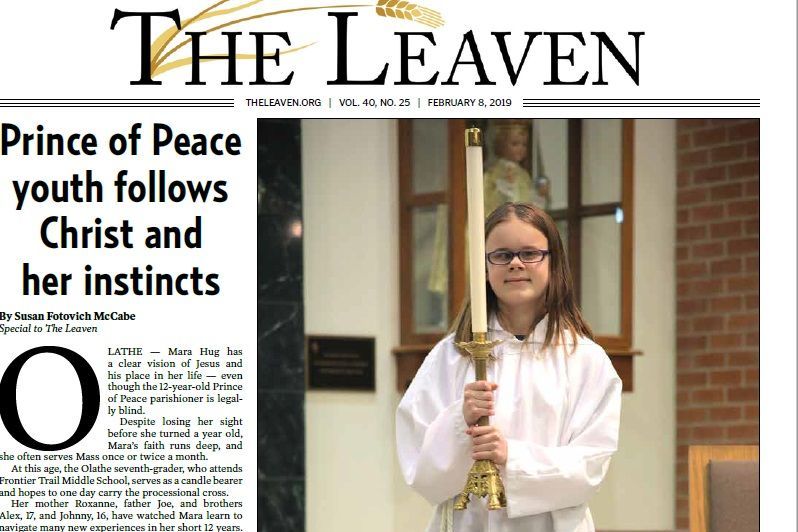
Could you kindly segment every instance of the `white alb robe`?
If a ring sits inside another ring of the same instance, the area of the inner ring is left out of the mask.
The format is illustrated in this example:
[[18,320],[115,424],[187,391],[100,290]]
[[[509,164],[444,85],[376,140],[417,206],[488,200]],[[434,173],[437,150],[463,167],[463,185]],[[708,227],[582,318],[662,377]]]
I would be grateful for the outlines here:
[[473,462],[471,455],[472,445],[462,413],[464,385],[475,380],[473,364],[455,349],[452,335],[446,337],[429,353],[398,407],[396,419],[397,446],[402,472],[407,483],[437,507],[427,531],[446,530],[449,517],[453,532],[594,532],[594,527],[587,503],[606,474],[611,456],[617,449],[621,399],[621,382],[603,349],[588,339],[578,338],[575,351],[569,334],[565,335],[565,345],[558,343],[541,352],[548,318],[542,319],[526,344],[502,329],[494,317],[489,326],[489,338],[503,340],[494,350],[496,360],[488,363],[488,380],[499,384],[494,394],[495,416],[490,419],[506,438],[508,450],[507,464],[499,467],[507,498],[507,509],[488,511],[485,500],[471,496],[467,511],[451,511],[452,502],[461,491]]

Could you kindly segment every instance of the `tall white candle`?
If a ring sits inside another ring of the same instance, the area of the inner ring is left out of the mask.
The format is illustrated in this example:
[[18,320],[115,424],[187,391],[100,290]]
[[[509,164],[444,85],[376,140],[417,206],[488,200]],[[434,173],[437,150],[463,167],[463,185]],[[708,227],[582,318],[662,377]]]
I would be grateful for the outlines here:
[[487,332],[487,319],[485,285],[485,257],[484,226],[485,216],[484,211],[482,134],[478,128],[466,129],[465,135],[466,151],[466,168],[468,207],[468,225],[471,309],[472,333]]

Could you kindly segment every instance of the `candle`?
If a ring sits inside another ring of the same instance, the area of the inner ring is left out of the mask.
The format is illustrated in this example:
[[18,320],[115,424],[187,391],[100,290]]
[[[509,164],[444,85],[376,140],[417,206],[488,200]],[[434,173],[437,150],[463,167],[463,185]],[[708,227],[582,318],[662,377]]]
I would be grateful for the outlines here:
[[485,286],[484,205],[483,182],[482,135],[478,128],[471,128],[465,130],[467,192],[468,200],[468,226],[470,282],[472,333],[487,333],[487,319]]

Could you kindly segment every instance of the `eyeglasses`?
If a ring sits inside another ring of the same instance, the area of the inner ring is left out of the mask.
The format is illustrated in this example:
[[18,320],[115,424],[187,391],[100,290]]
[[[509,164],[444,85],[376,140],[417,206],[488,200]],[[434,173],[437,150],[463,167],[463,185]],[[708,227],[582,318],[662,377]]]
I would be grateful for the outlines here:
[[488,253],[486,257],[489,263],[496,265],[508,265],[517,256],[522,263],[537,263],[543,261],[548,254],[552,253],[548,250],[540,250],[534,249],[532,250],[523,250],[516,252],[505,250],[498,250]]

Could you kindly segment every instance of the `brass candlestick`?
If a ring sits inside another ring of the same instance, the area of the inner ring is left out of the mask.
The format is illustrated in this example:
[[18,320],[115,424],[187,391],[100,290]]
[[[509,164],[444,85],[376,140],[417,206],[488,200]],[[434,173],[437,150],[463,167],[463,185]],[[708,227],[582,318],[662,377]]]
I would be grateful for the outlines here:
[[[497,467],[491,460],[477,460],[473,465],[468,475],[465,486],[454,505],[455,510],[466,510],[469,500],[469,494],[473,494],[481,498],[488,497],[488,509],[494,510],[506,507],[506,499],[503,484]],[[457,343],[459,347],[468,351],[474,361],[476,381],[487,380],[487,362],[490,357],[493,348],[499,341],[488,342],[486,333],[474,332],[474,341]],[[486,415],[477,420],[477,426],[487,426],[490,420]]]

